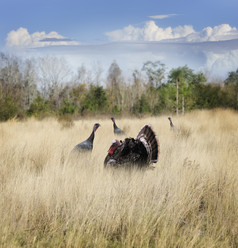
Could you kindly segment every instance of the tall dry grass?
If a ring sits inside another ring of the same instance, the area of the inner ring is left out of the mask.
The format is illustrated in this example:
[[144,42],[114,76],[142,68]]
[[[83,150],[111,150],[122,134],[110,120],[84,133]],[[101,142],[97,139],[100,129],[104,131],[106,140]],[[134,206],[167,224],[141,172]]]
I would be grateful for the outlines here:
[[[126,131],[128,136],[135,137],[142,126],[147,123],[151,123],[158,136],[160,144],[160,157],[155,169],[146,171],[103,170],[103,160],[114,137],[111,119],[89,120],[76,121],[71,128],[64,128],[62,124],[52,119],[42,121],[30,120],[24,122],[10,121],[0,125],[0,247],[192,247],[238,247],[238,113],[227,110],[217,110],[213,111],[198,111],[179,117],[172,117],[177,129],[174,133],[170,130],[167,116],[142,119],[117,119],[118,126]],[[67,158],[73,146],[88,137],[95,122],[99,122],[101,126],[97,131],[91,156],[83,155],[77,161]]]

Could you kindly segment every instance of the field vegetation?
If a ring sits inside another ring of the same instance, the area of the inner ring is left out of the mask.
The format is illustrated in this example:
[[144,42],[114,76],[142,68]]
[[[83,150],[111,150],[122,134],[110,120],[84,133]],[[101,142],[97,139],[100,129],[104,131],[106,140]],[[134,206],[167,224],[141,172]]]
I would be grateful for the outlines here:
[[[118,126],[124,130],[129,137],[135,137],[145,123],[151,123],[160,141],[160,153],[159,160],[154,169],[144,171],[132,170],[104,170],[103,162],[114,135],[110,116],[97,119],[82,119],[68,123],[60,120],[49,118],[41,121],[32,118],[21,121],[13,119],[0,123],[0,247],[123,247],[127,248],[132,247],[182,247],[238,247],[238,113],[232,110],[198,110],[179,116],[172,116],[176,131],[171,131],[167,115],[143,118],[125,118],[117,119]],[[82,155],[76,160],[69,157],[70,152],[75,145],[88,137],[95,122],[99,122],[101,126],[96,133],[93,152],[89,155]]]

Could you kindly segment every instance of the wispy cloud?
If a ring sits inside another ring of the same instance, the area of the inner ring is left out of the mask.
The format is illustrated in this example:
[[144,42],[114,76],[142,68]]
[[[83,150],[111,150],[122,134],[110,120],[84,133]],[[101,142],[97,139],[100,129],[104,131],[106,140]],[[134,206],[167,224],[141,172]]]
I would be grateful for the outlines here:
[[65,45],[63,46],[72,45],[76,45],[80,44],[78,42],[65,37],[61,35],[54,31],[53,31],[49,33],[48,34],[43,31],[44,32],[35,32],[31,34],[30,34],[26,28],[21,27],[17,30],[13,30],[8,33],[6,40],[6,47],[12,49],[17,49],[32,48],[48,46],[54,46]]
[[163,14],[165,15],[161,15],[149,16],[149,18],[154,19],[163,19],[172,17],[178,15],[176,14]]
[[51,42],[49,41],[54,42],[63,42],[61,41],[66,42],[71,42],[74,40],[67,38],[45,38],[39,41],[42,42]]

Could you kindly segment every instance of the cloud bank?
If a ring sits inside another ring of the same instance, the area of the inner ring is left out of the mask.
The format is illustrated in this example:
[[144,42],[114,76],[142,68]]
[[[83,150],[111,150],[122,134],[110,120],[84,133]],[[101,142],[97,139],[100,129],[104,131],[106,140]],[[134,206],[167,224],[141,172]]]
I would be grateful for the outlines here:
[[[195,42],[220,41],[235,39],[238,39],[238,31],[236,27],[232,27],[228,24],[222,24],[218,26],[213,27],[207,27],[200,31],[195,31],[191,25],[178,26],[173,28],[169,27],[164,28],[160,27],[152,20],[146,22],[144,26],[140,28],[129,25],[121,29],[115,30],[110,32],[106,32],[106,36],[108,37],[110,41],[116,42],[135,41],[158,42],[158,41],[173,42],[186,42],[190,43]],[[54,31],[47,34],[46,32],[35,32],[30,34],[26,28],[21,27],[17,30],[13,30],[8,33],[6,40],[6,49],[19,49],[43,47],[54,46],[66,46],[79,45],[80,43],[76,41],[63,36],[58,33]],[[176,14],[165,15],[151,16],[151,18],[158,19],[166,18]]]
[[226,24],[213,27],[207,27],[197,33],[191,25],[178,26],[174,28],[170,27],[164,28],[159,27],[154,21],[148,21],[141,29],[130,25],[122,29],[106,33],[111,41],[118,41],[116,42],[109,42],[102,44],[81,44],[63,36],[55,32],[46,33],[44,32],[37,32],[30,34],[26,28],[22,28],[9,32],[6,39],[6,46],[9,50],[25,56],[42,56],[46,55],[61,56],[65,57],[75,69],[79,66],[83,64],[88,67],[96,63],[100,63],[103,69],[107,70],[114,59],[124,71],[131,71],[135,69],[140,69],[147,60],[154,61],[159,60],[166,65],[168,70],[177,67],[187,65],[192,69],[196,71],[201,70],[208,71],[214,76],[226,77],[228,72],[236,70],[238,63],[238,32],[236,28]]
[[136,69],[140,70],[145,62],[150,61],[160,61],[166,65],[166,70],[168,71],[173,68],[186,65],[196,72],[201,71],[208,73],[209,79],[218,77],[225,79],[230,71],[236,71],[238,64],[238,39],[225,41],[193,43],[183,42],[178,43],[172,42],[114,42],[102,44],[82,44],[78,46],[66,46],[62,47],[58,46],[52,47],[44,47],[31,50],[29,51],[33,53],[38,52],[41,57],[45,54],[50,54],[54,56],[64,56],[70,63],[75,70],[82,64],[93,71],[95,64],[99,64],[105,73],[115,59],[123,72],[128,75],[132,75],[132,72]]
[[[222,24],[218,26],[213,27],[205,27],[202,31],[196,32],[191,25],[178,26],[173,28],[171,27],[162,28],[157,25],[154,21],[149,21],[145,23],[144,27],[140,28],[135,27],[131,25],[127,26],[122,29],[115,30],[110,32],[106,32],[106,36],[107,35],[111,41],[160,41],[167,40],[165,41],[184,42],[193,42],[216,41],[224,40],[237,39],[238,37],[238,30],[234,27],[232,27],[228,24]],[[158,19],[164,16],[153,16]]]
[[26,28],[24,28],[20,27],[17,31],[13,30],[8,33],[6,40],[6,47],[10,49],[17,49],[32,48],[49,46],[70,45],[78,45],[79,43],[70,39],[66,38],[54,31],[51,32],[47,34],[48,33],[42,32],[37,32],[30,34]]

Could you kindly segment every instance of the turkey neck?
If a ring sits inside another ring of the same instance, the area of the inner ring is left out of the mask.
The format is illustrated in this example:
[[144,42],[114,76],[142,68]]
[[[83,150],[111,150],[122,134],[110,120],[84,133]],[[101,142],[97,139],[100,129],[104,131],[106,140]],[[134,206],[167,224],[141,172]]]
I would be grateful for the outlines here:
[[94,135],[95,131],[94,128],[91,134],[88,139],[88,141],[93,142],[94,138]]
[[170,126],[173,127],[173,125],[172,120],[168,120],[170,121]]
[[118,128],[115,122],[116,121],[113,122],[114,124],[113,123],[114,129]]

